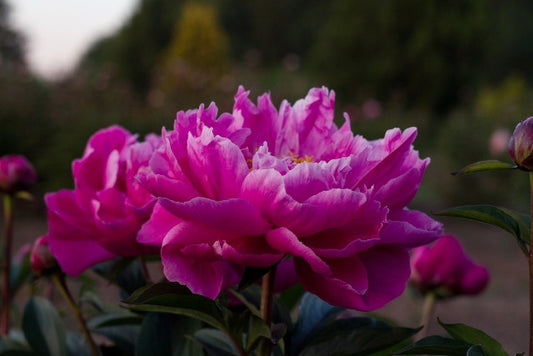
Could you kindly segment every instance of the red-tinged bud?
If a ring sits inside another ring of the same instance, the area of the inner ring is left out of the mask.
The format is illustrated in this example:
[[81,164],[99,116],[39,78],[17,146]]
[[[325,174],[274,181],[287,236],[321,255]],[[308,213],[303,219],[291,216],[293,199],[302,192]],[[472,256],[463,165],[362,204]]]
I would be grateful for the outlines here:
[[36,274],[41,274],[45,271],[57,266],[57,261],[51,252],[47,240],[47,234],[38,238],[35,242],[33,246],[30,258],[30,264],[32,271]]
[[511,158],[517,165],[521,169],[528,171],[533,171],[533,117],[529,117],[517,125],[510,139],[508,147],[509,154]]
[[32,165],[24,156],[16,155],[6,155],[1,157],[0,158],[0,192],[8,194],[14,194],[21,191],[25,191],[31,188],[37,182],[37,175]]

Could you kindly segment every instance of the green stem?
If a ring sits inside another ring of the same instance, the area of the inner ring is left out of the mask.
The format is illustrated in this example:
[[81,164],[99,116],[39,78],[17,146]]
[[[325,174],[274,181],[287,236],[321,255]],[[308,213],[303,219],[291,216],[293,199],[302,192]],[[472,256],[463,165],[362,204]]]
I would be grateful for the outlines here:
[[143,256],[139,256],[138,259],[143,276],[145,280],[146,284],[152,284],[151,276],[150,275],[146,262],[145,258]]
[[[531,228],[529,239],[529,301],[529,354],[533,356],[533,248],[531,248],[531,244],[533,241],[533,228]],[[531,198],[530,205],[531,203],[530,212],[533,222],[533,172],[529,172],[529,186]]]
[[63,274],[53,274],[51,278],[57,287],[63,297],[73,312],[91,350],[91,354],[94,356],[98,356],[99,352],[97,347],[93,339],[82,315],[81,310],[74,300],[66,284]]
[[434,293],[429,292],[425,295],[423,310],[422,314],[421,323],[423,327],[419,333],[417,339],[421,339],[428,336],[430,324],[435,310],[436,304],[436,298]]
[[4,226],[5,230],[4,245],[4,254],[3,259],[1,295],[2,303],[0,314],[0,334],[5,335],[9,333],[10,325],[10,315],[11,293],[10,278],[11,256],[13,228],[13,196],[9,194],[4,194]]
[[[275,279],[276,267],[273,267],[268,273],[263,276],[262,283],[262,288],[260,310],[261,316],[269,328],[270,328],[272,321],[273,288]],[[262,342],[259,356],[270,356],[271,354],[273,343],[269,340],[266,339]]]

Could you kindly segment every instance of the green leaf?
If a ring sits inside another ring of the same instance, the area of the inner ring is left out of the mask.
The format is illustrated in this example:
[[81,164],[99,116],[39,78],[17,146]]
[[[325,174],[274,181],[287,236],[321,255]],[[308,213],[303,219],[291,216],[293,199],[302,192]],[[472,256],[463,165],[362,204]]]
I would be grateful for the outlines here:
[[302,297],[299,307],[298,320],[293,335],[291,339],[292,351],[296,353],[303,349],[303,348],[311,339],[314,333],[345,309],[333,306],[325,302],[315,295],[307,292]]
[[22,343],[22,340],[19,340],[10,336],[2,335],[0,338],[0,355],[5,356],[3,355],[14,356],[39,356],[34,351],[30,350],[27,346]]
[[139,315],[128,312],[127,313],[121,312],[116,312],[114,313],[106,313],[95,316],[88,320],[87,324],[90,329],[94,329],[102,327],[112,326],[129,325],[138,325],[142,323],[143,319]]
[[104,336],[110,340],[119,348],[129,353],[134,353],[135,349],[136,341],[138,337],[140,330],[140,325],[134,325],[128,324],[130,325],[104,326],[92,329],[93,332]]
[[516,165],[496,160],[484,160],[486,161],[481,161],[470,164],[464,167],[460,170],[451,174],[454,175],[458,175],[471,173],[483,171],[496,170],[501,170],[514,169],[518,168]]
[[482,346],[480,345],[474,345],[468,349],[466,356],[486,356]]
[[452,339],[439,336],[430,336],[425,338],[424,338],[395,352],[394,355],[437,355],[460,356],[465,356],[472,344],[459,340]]
[[246,267],[240,282],[239,281],[238,290],[243,289],[249,286],[254,283],[262,277],[272,269],[277,267],[281,260],[271,266],[264,268]]
[[528,248],[530,236],[530,228],[531,222],[529,217],[515,212],[509,209],[488,205],[466,205],[443,210],[437,213],[435,215],[458,217],[469,219],[497,226],[512,234],[515,238],[523,252],[528,256]]
[[345,319],[338,319],[328,324],[323,328],[314,334],[312,340],[308,346],[302,351],[301,355],[309,356],[331,354],[348,354],[354,356],[364,356],[375,352],[384,350],[416,334],[421,329],[417,329],[398,327],[393,327],[382,322],[367,318],[347,318]]
[[254,315],[250,315],[248,331],[247,336],[246,351],[249,353],[256,346],[258,342],[264,338],[271,339],[271,332],[269,328],[264,321],[264,320],[259,317]]
[[41,355],[60,356],[67,355],[66,336],[66,332],[63,324],[54,306],[46,299],[38,297],[31,297],[25,305],[22,324],[23,331],[26,339],[32,348]]
[[136,290],[146,285],[146,282],[141,270],[139,260],[136,258],[118,258],[99,264],[93,267],[93,271],[119,286],[121,293],[121,297],[125,298],[127,297]]
[[91,350],[89,346],[86,341],[85,337],[83,335],[73,332],[67,331],[67,335],[66,340],[67,342],[68,356],[92,356]]
[[224,317],[223,309],[214,301],[208,298],[198,295],[193,294],[185,287],[177,283],[163,282],[142,288],[133,293],[128,299],[122,302],[122,305],[132,310],[150,312],[163,312],[193,317],[221,330],[227,330]]
[[460,323],[454,324],[447,324],[442,322],[438,319],[439,324],[455,339],[463,341],[472,344],[480,344],[485,352],[486,356],[509,356],[504,350],[500,343],[482,331],[478,329]]
[[194,339],[200,342],[209,355],[218,356],[236,356],[240,355],[239,350],[235,346],[229,336],[219,330],[205,328],[197,331],[194,335]]
[[195,319],[176,315],[161,313],[148,313],[143,322],[137,343],[136,354],[141,355],[170,355],[179,356],[181,355],[202,356],[202,349],[200,345],[188,337],[201,328],[201,322]]

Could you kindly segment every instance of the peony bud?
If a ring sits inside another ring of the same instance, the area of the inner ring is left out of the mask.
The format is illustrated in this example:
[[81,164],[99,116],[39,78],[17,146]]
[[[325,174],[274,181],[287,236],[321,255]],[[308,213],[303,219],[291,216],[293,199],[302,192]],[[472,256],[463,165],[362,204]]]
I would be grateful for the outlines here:
[[33,186],[36,183],[37,179],[36,173],[32,165],[24,156],[18,155],[7,155],[0,157],[0,192],[9,194],[13,194],[18,192],[27,190]]
[[36,274],[40,274],[47,270],[57,266],[57,262],[55,257],[52,254],[48,245],[47,234],[38,238],[35,242],[32,249],[30,259],[30,264],[32,271]]
[[517,164],[519,168],[528,171],[533,171],[533,117],[530,117],[525,120],[517,124],[517,125],[509,141],[508,148],[509,154],[512,160]]
[[440,238],[431,246],[426,245],[414,249],[411,259],[411,265],[412,273],[409,282],[423,294],[430,292],[436,293],[436,297],[443,298],[459,295],[472,295],[479,294],[487,286],[489,279],[489,275],[486,268],[476,264],[466,255],[457,239],[450,235],[445,235]]

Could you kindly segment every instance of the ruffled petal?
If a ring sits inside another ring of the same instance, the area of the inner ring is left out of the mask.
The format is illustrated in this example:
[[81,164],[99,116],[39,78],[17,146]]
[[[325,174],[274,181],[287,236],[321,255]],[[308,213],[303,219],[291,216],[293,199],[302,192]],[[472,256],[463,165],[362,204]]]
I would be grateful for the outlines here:
[[314,251],[301,242],[296,235],[286,228],[280,228],[267,232],[266,239],[270,246],[283,253],[287,253],[295,257],[299,257],[305,260],[313,271],[320,274],[327,275],[331,274],[331,271],[328,265],[313,252]]
[[417,210],[401,209],[395,209],[389,213],[389,220],[382,230],[380,236],[384,244],[398,244],[407,247],[413,247],[427,244],[433,241],[442,235],[443,231],[442,224],[430,218],[425,214]]
[[161,252],[162,261],[165,275],[170,281],[174,281],[186,286],[194,293],[199,294],[212,299],[216,298],[221,291],[224,279],[226,264],[219,259],[213,257],[212,249],[209,245],[205,244],[190,245],[186,247],[174,244],[170,241],[165,240],[162,247]]
[[95,231],[88,223],[78,224],[81,216],[84,216],[75,203],[75,194],[71,191],[59,191],[61,192],[46,195],[46,200],[49,207],[48,214],[48,221],[49,227],[48,242],[51,252],[56,258],[62,270],[70,276],[77,276],[90,267],[96,264],[116,257],[116,255],[106,249],[94,240],[93,237]]
[[270,228],[270,224],[262,217],[254,205],[249,201],[242,199],[232,199],[220,201],[216,201],[209,199],[200,197],[195,198],[183,203],[176,202],[163,198],[159,198],[159,204],[172,214],[184,220],[196,222],[216,230],[221,230],[241,235],[259,235],[263,234]]
[[[374,248],[353,257],[339,260],[332,268],[332,276],[326,276],[313,273],[307,264],[300,259],[295,260],[296,270],[304,288],[314,293],[327,302],[331,304],[364,311],[370,311],[380,308],[403,293],[410,273],[409,264],[409,254],[403,249],[388,247]],[[368,283],[367,289],[363,288],[365,279]],[[353,275],[349,273],[350,266]]]

